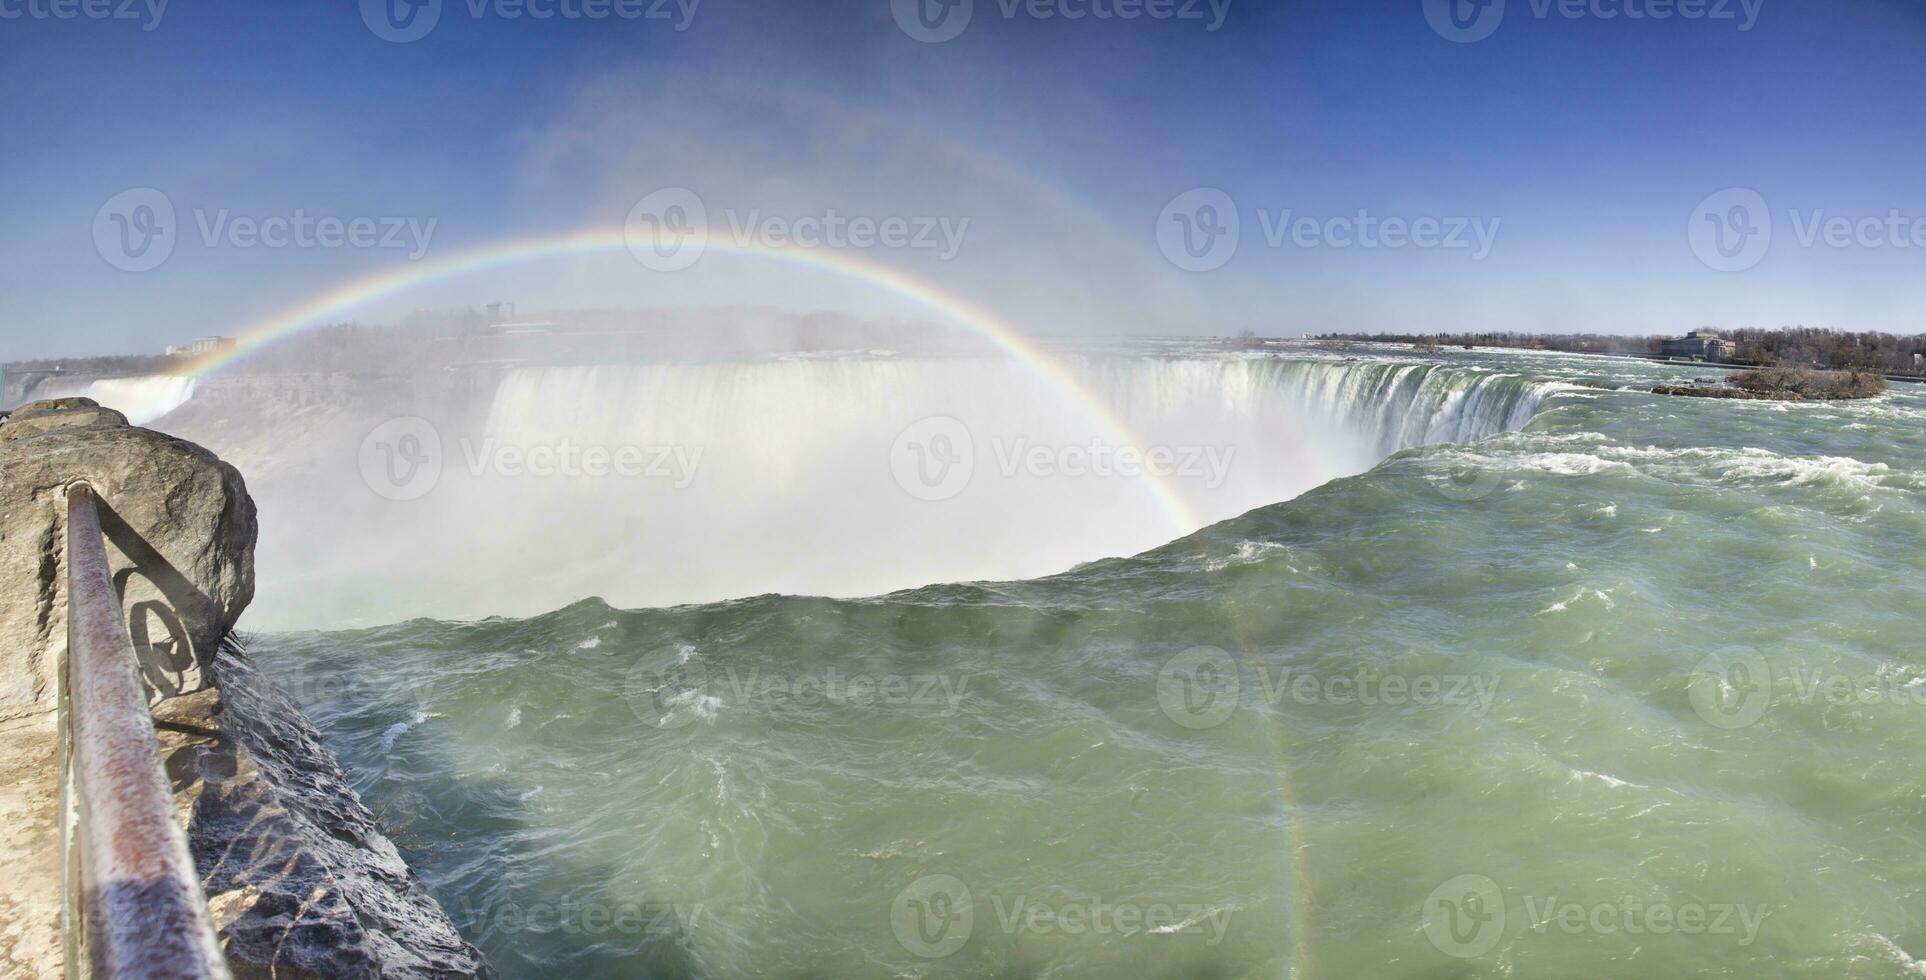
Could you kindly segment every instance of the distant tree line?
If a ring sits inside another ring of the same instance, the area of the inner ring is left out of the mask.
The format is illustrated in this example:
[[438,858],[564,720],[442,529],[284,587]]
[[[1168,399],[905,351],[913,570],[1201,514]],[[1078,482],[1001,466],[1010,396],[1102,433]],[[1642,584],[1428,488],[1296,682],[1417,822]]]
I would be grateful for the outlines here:
[[97,375],[126,375],[166,373],[183,363],[182,359],[161,355],[132,355],[128,356],[109,356],[37,360],[10,362],[0,366],[7,374],[51,373],[56,371],[66,374]]
[[[1732,362],[1752,366],[1793,366],[1837,370],[1875,371],[1883,374],[1926,376],[1926,334],[1905,336],[1876,332],[1849,332],[1799,326],[1774,329],[1747,328],[1718,332],[1736,345]],[[1421,347],[1489,347],[1574,353],[1656,355],[1670,337],[1587,334],[1532,334],[1509,332],[1426,334],[1323,335],[1320,339],[1414,344]]]

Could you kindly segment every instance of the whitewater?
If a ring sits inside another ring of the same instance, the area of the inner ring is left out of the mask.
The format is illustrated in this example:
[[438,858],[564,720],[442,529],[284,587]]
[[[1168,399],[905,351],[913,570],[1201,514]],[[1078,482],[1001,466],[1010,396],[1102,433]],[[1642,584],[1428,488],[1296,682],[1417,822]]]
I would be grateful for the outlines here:
[[[1178,344],[1063,354],[1066,371],[1117,426],[1010,362],[873,353],[689,364],[519,366],[462,400],[411,400],[370,414],[322,401],[241,418],[205,386],[157,422],[239,461],[260,501],[264,531],[255,655],[310,713],[384,827],[463,930],[506,976],[1248,977],[1649,975],[1891,977],[1920,971],[1926,682],[1918,619],[1926,610],[1926,391],[1903,387],[1865,403],[1793,404],[1663,398],[1648,388],[1708,369],[1540,354]],[[651,475],[537,478],[463,464],[460,446],[554,446],[702,447],[695,465]],[[415,501],[377,494],[356,460],[368,434],[405,410],[427,420],[445,445],[440,482]],[[1228,464],[1149,477],[999,465],[995,447],[1110,447],[1121,428],[1141,449],[1213,450]]]

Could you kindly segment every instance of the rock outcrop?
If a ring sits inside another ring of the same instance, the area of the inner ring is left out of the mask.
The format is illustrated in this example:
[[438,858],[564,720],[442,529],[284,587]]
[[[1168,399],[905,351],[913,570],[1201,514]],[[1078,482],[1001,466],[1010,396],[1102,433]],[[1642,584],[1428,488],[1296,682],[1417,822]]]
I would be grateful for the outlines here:
[[36,403],[17,409],[0,427],[0,583],[0,652],[8,684],[0,688],[0,722],[53,709],[55,672],[65,641],[64,577],[58,574],[65,489],[80,481],[98,491],[109,556],[147,684],[155,701],[204,689],[212,657],[254,595],[253,550],[257,534],[255,510],[239,472],[196,445],[153,431],[129,426],[121,414],[82,397]]
[[301,977],[493,977],[481,953],[463,939],[349,787],[346,776],[297,706],[256,670],[239,643],[231,640],[214,658],[214,688],[161,704],[156,713],[166,764],[186,814],[191,850],[210,902],[221,943],[238,978]]
[[250,665],[232,630],[254,593],[255,508],[239,472],[196,444],[128,424],[123,415],[80,397],[30,404],[0,418],[0,734],[0,867],[0,976],[57,976],[62,970],[56,714],[67,639],[64,523],[66,490],[81,481],[95,488],[113,577],[155,713],[159,743],[224,951],[237,977],[492,977],[480,952],[464,941],[377,827],[298,708]]

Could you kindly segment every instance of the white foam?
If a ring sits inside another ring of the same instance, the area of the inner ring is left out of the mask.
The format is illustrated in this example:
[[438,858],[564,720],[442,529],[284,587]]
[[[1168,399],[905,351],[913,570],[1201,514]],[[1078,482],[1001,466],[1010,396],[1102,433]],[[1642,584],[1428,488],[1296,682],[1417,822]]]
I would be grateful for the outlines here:
[[192,377],[164,375],[145,376],[94,380],[85,384],[72,384],[55,381],[41,386],[32,397],[36,399],[66,397],[88,397],[105,407],[121,411],[133,425],[145,425],[162,418],[190,400],[195,390],[196,379]]

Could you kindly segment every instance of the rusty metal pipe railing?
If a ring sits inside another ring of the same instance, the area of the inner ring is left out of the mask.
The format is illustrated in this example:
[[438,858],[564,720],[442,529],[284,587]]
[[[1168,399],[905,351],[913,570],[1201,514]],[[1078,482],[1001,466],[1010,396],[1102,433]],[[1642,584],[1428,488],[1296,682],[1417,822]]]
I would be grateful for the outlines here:
[[77,857],[79,941],[91,976],[145,980],[229,977],[161,760],[152,717],[109,564],[93,489],[75,484],[68,492],[67,543],[69,624],[67,678],[71,774],[77,847],[68,850]]

